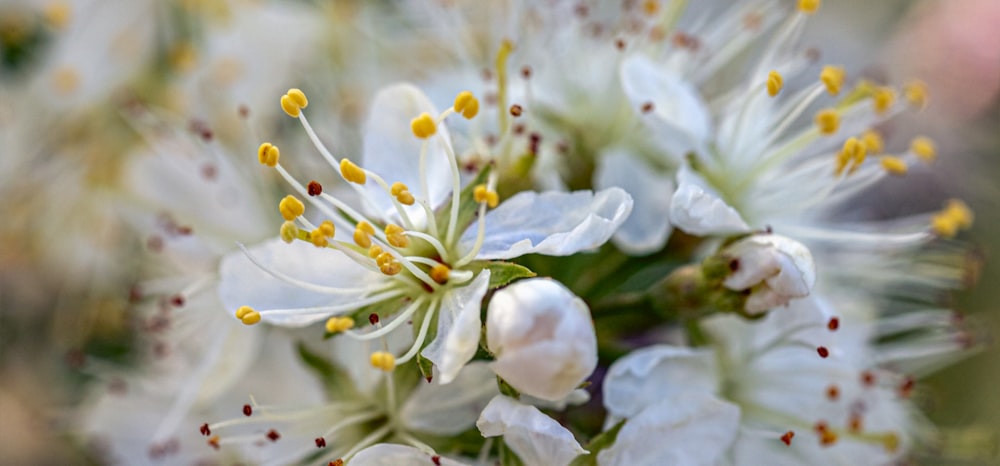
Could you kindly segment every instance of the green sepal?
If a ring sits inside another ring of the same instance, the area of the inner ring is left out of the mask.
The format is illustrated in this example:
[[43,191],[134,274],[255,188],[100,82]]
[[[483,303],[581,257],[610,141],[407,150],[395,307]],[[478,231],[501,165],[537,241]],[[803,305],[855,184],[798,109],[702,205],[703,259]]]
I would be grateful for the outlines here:
[[626,421],[622,420],[607,430],[598,434],[584,447],[589,453],[576,457],[568,466],[597,466],[596,458],[600,451],[609,447],[614,443],[620,430]]
[[433,364],[430,360],[423,357],[422,351],[417,354],[416,358],[416,362],[422,376],[426,381],[430,382],[433,377]]
[[520,400],[520,392],[503,379],[498,375],[496,378],[499,391],[503,395],[516,400]]
[[317,353],[313,352],[303,343],[299,342],[296,347],[299,358],[305,365],[310,370],[319,378],[330,393],[338,393],[345,389],[349,389],[353,390],[353,385],[349,376],[345,373],[335,364],[325,357]]
[[[492,167],[488,165],[477,174],[476,178],[469,183],[462,190],[459,197],[459,207],[456,225],[457,233],[452,236],[457,240],[474,219],[479,205],[474,199],[473,194],[475,187],[481,184],[485,184]],[[444,230],[449,224],[451,212],[451,196],[449,196],[448,201],[440,208],[436,212],[435,217],[438,225],[442,230],[442,239],[445,232]],[[448,247],[451,245],[444,245]]]
[[485,268],[491,271],[489,287],[491,289],[499,288],[506,285],[517,279],[535,277],[537,274],[526,267],[515,263],[503,261],[473,261],[465,268],[472,271],[476,275]]

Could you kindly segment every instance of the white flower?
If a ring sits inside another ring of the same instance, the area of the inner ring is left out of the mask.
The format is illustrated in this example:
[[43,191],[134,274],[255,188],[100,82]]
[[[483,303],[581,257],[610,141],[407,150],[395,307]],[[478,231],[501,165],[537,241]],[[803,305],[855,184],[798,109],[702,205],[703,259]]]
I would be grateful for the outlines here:
[[377,444],[358,452],[351,461],[351,466],[427,466],[431,465],[438,466],[461,466],[465,464],[439,455],[432,455],[414,447],[397,444]]
[[[385,370],[414,358],[425,346],[431,321],[438,319],[437,333],[422,354],[441,370],[441,382],[449,382],[474,354],[480,339],[480,303],[492,280],[511,280],[485,260],[510,259],[527,253],[566,255],[595,248],[605,242],[631,211],[631,199],[624,191],[521,193],[498,205],[494,176],[462,192],[460,172],[443,119],[455,112],[471,118],[480,104],[469,92],[460,93],[454,106],[439,115],[424,95],[412,85],[397,85],[382,90],[375,98],[365,134],[365,170],[346,159],[337,159],[319,142],[302,111],[305,95],[294,89],[282,99],[287,112],[298,117],[320,152],[360,194],[362,206],[356,208],[323,190],[314,181],[308,188],[296,180],[278,162],[278,149],[267,143],[260,147],[260,162],[273,166],[326,220],[318,227],[304,217],[305,205],[289,195],[279,207],[287,221],[282,228],[282,239],[298,243],[288,246],[272,241],[224,259],[221,269],[223,302],[247,324],[263,321],[284,326],[305,326],[326,319],[330,331],[343,331],[353,326],[353,320],[378,311],[383,318],[399,313],[380,330],[368,333],[346,330],[346,336],[366,340],[377,338],[412,320],[418,334],[411,348],[397,359],[392,354],[378,355]],[[319,247],[303,246],[307,241]]]
[[492,298],[488,307],[486,331],[487,344],[495,359],[491,366],[495,372],[513,387],[522,393],[550,401],[564,399],[592,373],[597,364],[597,342],[588,306],[558,281],[539,278],[519,281],[497,292]]
[[[758,323],[749,323],[736,316],[718,316],[703,321],[701,325],[714,347],[689,349],[669,346],[651,346],[637,351],[613,363],[605,380],[604,401],[610,415],[609,424],[626,418],[617,441],[625,441],[631,436],[622,436],[629,424],[648,415],[668,398],[714,395],[719,401],[692,403],[701,410],[686,416],[689,435],[698,435],[715,450],[729,450],[726,461],[732,464],[878,464],[888,463],[901,454],[916,431],[915,418],[911,416],[902,393],[909,379],[869,366],[873,352],[864,336],[838,326],[822,303],[812,298],[792,301],[788,309],[771,312]],[[685,445],[672,444],[677,456],[697,445],[696,439]],[[729,419],[738,412],[739,425],[734,439]],[[740,408],[725,408],[719,403]]]
[[537,408],[519,403],[503,395],[496,395],[484,409],[476,424],[484,437],[503,436],[503,440],[518,456],[525,465],[542,465],[565,466],[578,456],[589,452],[580,446],[571,433],[553,419],[540,412]]
[[722,283],[725,287],[735,291],[750,291],[744,308],[748,313],[757,314],[788,303],[792,299],[808,296],[816,280],[815,264],[809,251],[803,244],[783,236],[768,234],[760,234],[747,237],[729,246],[721,253],[730,258],[729,265],[731,272]]

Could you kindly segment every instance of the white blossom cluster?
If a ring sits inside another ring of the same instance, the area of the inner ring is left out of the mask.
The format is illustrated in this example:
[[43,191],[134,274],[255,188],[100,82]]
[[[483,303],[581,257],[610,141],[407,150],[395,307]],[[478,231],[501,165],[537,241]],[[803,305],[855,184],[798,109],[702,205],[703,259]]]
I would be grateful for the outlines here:
[[[24,218],[58,270],[103,290],[128,290],[126,332],[93,337],[126,345],[125,359],[92,352],[76,368],[84,377],[62,426],[92,461],[104,464],[537,465],[899,465],[941,439],[915,400],[920,379],[980,349],[981,337],[958,319],[949,299],[973,274],[968,245],[957,238],[974,220],[963,201],[940,199],[941,210],[915,214],[878,196],[886,181],[931,168],[938,154],[934,142],[898,124],[903,115],[933,111],[928,85],[827,63],[801,37],[825,12],[820,0],[749,0],[732,2],[527,0],[371,2],[133,1],[24,1],[0,10],[3,69],[14,84],[0,102],[0,126],[9,153],[0,159],[1,192],[19,204],[11,218]],[[18,195],[37,180],[56,185],[62,204],[41,216],[26,214],[49,201]],[[21,173],[53,148],[77,153],[26,179]],[[869,215],[873,204],[892,214]]]

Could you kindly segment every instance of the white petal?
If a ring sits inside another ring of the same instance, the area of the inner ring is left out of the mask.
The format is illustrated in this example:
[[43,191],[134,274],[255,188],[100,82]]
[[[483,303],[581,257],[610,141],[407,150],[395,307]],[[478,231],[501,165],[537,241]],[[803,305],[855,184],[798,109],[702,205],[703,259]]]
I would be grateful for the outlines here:
[[740,417],[740,409],[736,406],[703,392],[685,392],[668,397],[642,411],[638,416],[628,419],[619,432],[615,444],[597,454],[597,463],[602,466],[657,466],[661,465],[714,466],[725,456],[736,435]]
[[487,332],[488,346],[497,359],[490,366],[514,388],[526,394],[550,401],[557,401],[566,397],[592,373],[597,364],[597,341],[589,309],[584,302],[559,282],[546,278],[535,278],[520,281],[497,292],[490,301],[487,314]]
[[670,202],[674,188],[671,177],[654,169],[627,150],[614,149],[599,156],[594,182],[596,188],[620,187],[630,194],[634,201],[634,207],[632,213],[613,236],[612,240],[619,249],[628,254],[641,255],[654,252],[662,248],[666,242],[671,230],[669,218]]
[[431,455],[411,446],[395,444],[376,444],[360,451],[347,463],[352,466],[431,466],[437,464],[444,466],[461,466],[465,464],[438,455],[436,463]]
[[653,103],[653,112],[641,116],[642,120],[649,125],[665,148],[675,156],[680,156],[689,151],[701,149],[707,140],[711,130],[711,119],[707,108],[696,88],[665,67],[658,65],[641,54],[634,54],[624,60],[621,66],[621,76],[623,88],[633,108],[638,110],[648,103]]
[[671,200],[670,211],[670,221],[678,228],[690,234],[697,235],[730,234],[747,232],[750,228],[737,211],[718,197],[693,184],[681,182]]
[[[625,220],[632,210],[632,199],[626,192],[618,188],[611,188],[594,193],[590,191],[536,193],[528,191],[519,193],[502,203],[485,217],[485,239],[477,259],[508,259],[531,253],[562,256],[593,249],[605,243]],[[469,251],[475,243],[477,232],[475,223],[462,236],[459,246],[461,250]]]
[[445,295],[438,313],[438,326],[436,338],[423,350],[422,355],[434,363],[440,371],[440,383],[445,384],[455,379],[461,369],[475,354],[478,348],[481,329],[481,302],[487,290],[490,276],[489,269],[484,269],[471,284],[451,290]]
[[610,414],[617,418],[627,418],[635,415],[669,395],[687,391],[714,393],[717,389],[720,382],[717,378],[717,364],[715,352],[709,349],[698,349],[660,345],[636,350],[612,364],[604,381],[604,403]]
[[[361,298],[365,292],[333,294],[310,291],[281,281],[253,264],[240,249],[226,255],[221,261],[219,294],[226,311],[232,314],[241,306],[248,305],[257,311],[352,303]],[[342,253],[326,248],[317,248],[304,242],[284,243],[276,238],[249,248],[249,253],[264,266],[295,279],[321,286],[349,289],[367,289],[383,280],[380,276],[363,268]],[[295,314],[273,315],[264,314],[264,321],[280,325],[296,327],[303,326],[325,319],[330,315],[319,314],[299,315]]]
[[444,385],[437,382],[431,383],[421,383],[411,394],[399,414],[400,419],[405,426],[414,430],[437,435],[447,436],[456,435],[472,427],[483,409],[498,392],[495,375],[485,362],[474,362],[465,366],[451,383]]
[[[384,178],[387,183],[404,182],[417,199],[427,198],[433,208],[444,201],[452,188],[452,176],[445,145],[450,145],[450,136],[444,124],[438,125],[437,134],[426,140],[419,139],[413,134],[410,123],[412,119],[425,112],[436,118],[439,113],[422,91],[413,85],[404,83],[390,86],[379,91],[374,98],[371,112],[365,127],[363,156],[360,165]],[[365,184],[371,198],[384,215],[395,215],[391,198],[373,180]],[[421,146],[427,141],[426,170],[428,193],[421,192],[420,163]],[[418,218],[423,218],[422,210],[415,205],[406,208],[409,213]]]
[[557,422],[532,406],[522,404],[502,395],[497,395],[485,408],[476,424],[484,437],[503,436],[503,440],[519,457],[525,465],[542,465],[561,466],[567,464],[579,455],[589,453],[580,446],[571,433]]

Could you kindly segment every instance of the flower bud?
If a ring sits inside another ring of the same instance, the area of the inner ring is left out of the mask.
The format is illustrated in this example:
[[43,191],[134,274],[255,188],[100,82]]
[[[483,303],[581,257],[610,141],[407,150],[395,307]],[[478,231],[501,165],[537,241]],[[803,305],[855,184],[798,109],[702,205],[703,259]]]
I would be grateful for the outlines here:
[[727,259],[730,272],[723,281],[723,287],[735,291],[750,291],[744,306],[744,311],[752,315],[763,313],[775,307],[787,304],[792,299],[808,296],[816,281],[815,265],[810,252],[806,246],[792,239],[778,235],[768,234],[750,235],[728,247],[720,254]]
[[596,336],[589,310],[585,303],[560,283],[551,279],[537,278],[523,280],[497,292],[490,302],[487,315],[487,344],[496,359],[491,366],[496,373],[521,393],[550,401],[562,400],[592,373],[597,363]]

